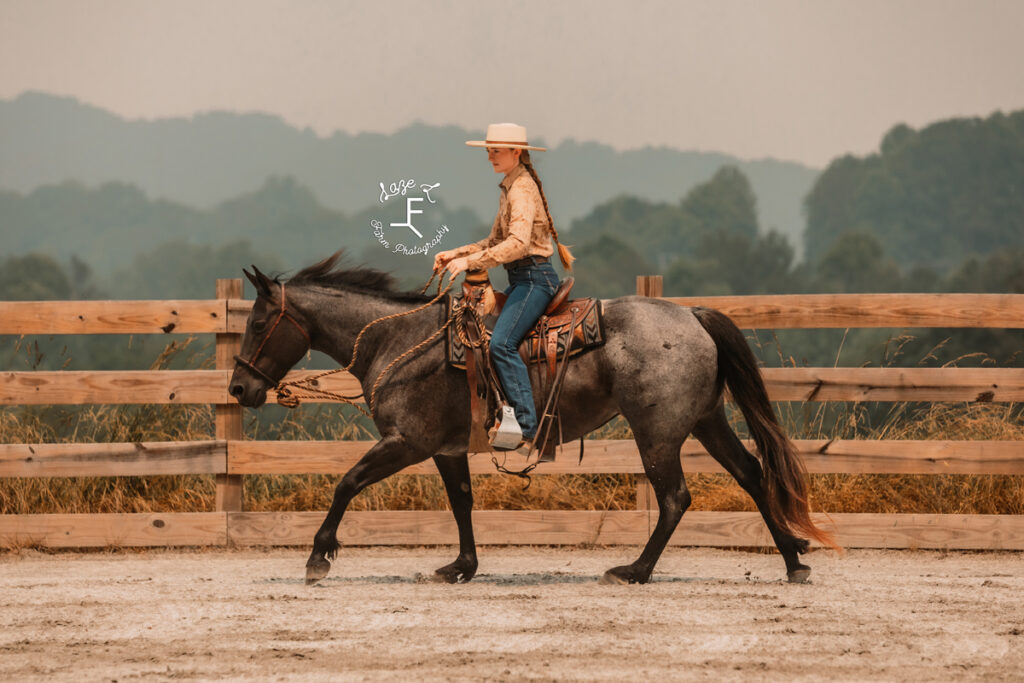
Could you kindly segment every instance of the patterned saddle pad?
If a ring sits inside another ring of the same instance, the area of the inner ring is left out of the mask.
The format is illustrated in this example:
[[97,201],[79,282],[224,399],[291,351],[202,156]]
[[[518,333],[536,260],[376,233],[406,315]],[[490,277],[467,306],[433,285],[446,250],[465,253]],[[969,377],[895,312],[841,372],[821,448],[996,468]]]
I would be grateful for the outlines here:
[[[560,359],[564,353],[566,340],[570,339],[570,357],[603,344],[605,340],[602,308],[600,300],[595,298],[581,298],[567,301],[549,316],[542,316],[520,344],[519,349],[520,356],[528,363],[554,362],[556,356]],[[447,329],[446,344],[448,362],[453,366],[464,369],[466,365],[466,349],[460,339],[455,322]],[[483,321],[488,341],[498,316],[492,314],[485,317]],[[463,297],[450,297],[446,298],[449,316],[453,306],[459,303]],[[576,320],[571,336],[567,337],[566,332],[572,320],[574,308]]]

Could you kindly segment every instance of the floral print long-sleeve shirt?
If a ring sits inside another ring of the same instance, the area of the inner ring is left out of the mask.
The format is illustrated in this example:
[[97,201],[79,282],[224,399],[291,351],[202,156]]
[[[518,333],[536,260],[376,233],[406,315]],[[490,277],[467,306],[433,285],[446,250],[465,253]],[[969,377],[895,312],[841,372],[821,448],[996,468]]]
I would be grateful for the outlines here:
[[499,185],[501,192],[498,211],[488,236],[477,242],[456,249],[455,258],[468,255],[467,263],[468,271],[484,270],[529,256],[549,257],[555,252],[551,240],[549,223],[539,188],[524,165],[520,163],[502,179]]

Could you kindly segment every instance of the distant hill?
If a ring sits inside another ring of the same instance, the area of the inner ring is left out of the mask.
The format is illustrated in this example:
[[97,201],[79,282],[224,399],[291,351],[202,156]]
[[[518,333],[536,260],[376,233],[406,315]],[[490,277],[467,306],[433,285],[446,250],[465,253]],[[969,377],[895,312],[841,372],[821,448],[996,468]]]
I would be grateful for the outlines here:
[[[231,198],[207,209],[197,209],[172,201],[151,199],[136,186],[123,183],[107,183],[91,189],[75,181],[39,188],[27,194],[0,190],[0,226],[4,226],[2,255],[44,253],[65,261],[75,256],[105,278],[140,257],[170,242],[218,249],[230,243],[249,242],[256,253],[269,255],[285,268],[296,268],[318,261],[341,247],[376,264],[417,274],[428,273],[434,255],[392,255],[376,242],[369,220],[375,218],[389,223],[403,219],[404,207],[395,202],[352,215],[320,205],[315,196],[292,178],[271,177],[256,190]],[[453,226],[441,248],[473,241],[484,229],[479,218],[467,209],[450,210],[441,199],[430,216],[433,221]]]
[[834,160],[818,179],[806,199],[807,215],[806,247],[811,261],[816,261],[852,235],[875,239],[884,249],[884,254],[905,268],[920,266],[945,274],[960,265],[967,256],[984,257],[1011,247],[1024,249],[1024,109],[1008,113],[997,112],[986,118],[975,117],[941,120],[916,131],[905,124],[894,126],[882,139],[879,152],[861,157],[847,155]]
[[[415,123],[391,135],[338,133],[322,138],[308,128],[300,130],[269,114],[212,112],[185,118],[130,121],[71,98],[31,92],[0,102],[0,187],[28,194],[40,186],[76,181],[92,187],[113,181],[135,185],[151,197],[209,209],[228,199],[255,191],[271,176],[292,176],[326,207],[352,214],[373,205],[379,193],[378,182],[413,177],[418,182],[441,183],[438,193],[449,207],[466,207],[489,222],[495,211],[498,178],[485,166],[482,152],[465,147],[464,140],[482,137],[483,131]],[[694,186],[710,178],[722,165],[736,165],[749,179],[758,200],[759,224],[767,230],[774,227],[799,247],[805,227],[800,205],[820,171],[796,163],[771,160],[744,161],[724,154],[680,151],[663,147],[619,151],[602,144],[569,140],[533,157],[549,194],[556,223],[566,227],[601,203],[624,193],[652,201],[678,201]]]
[[[418,225],[427,232],[421,242],[404,228],[389,228],[404,219],[405,203],[390,202],[350,214],[323,206],[311,191],[290,177],[271,177],[258,189],[201,210],[164,199],[151,199],[135,185],[110,182],[91,189],[76,181],[41,187],[25,195],[0,189],[0,223],[3,227],[4,256],[33,255],[71,264],[72,283],[86,280],[76,270],[89,269],[94,289],[121,297],[185,298],[203,295],[215,277],[237,276],[243,267],[256,262],[263,268],[293,270],[308,265],[345,246],[351,260],[367,263],[395,274],[405,288],[420,287],[429,274],[435,251],[407,250],[440,234],[440,249],[470,242],[487,229],[470,209],[451,209],[440,198]],[[686,273],[686,290],[713,286],[721,292],[755,279],[757,288],[777,291],[785,279],[763,277],[770,262],[784,272],[790,265],[793,250],[787,246],[781,262],[766,252],[756,215],[756,201],[748,179],[736,167],[724,166],[709,180],[692,188],[680,202],[653,202],[623,195],[598,206],[573,224],[576,292],[614,297],[635,291],[635,276],[669,271]],[[370,226],[380,220],[380,241]],[[61,288],[47,285],[44,289],[59,295]],[[16,288],[12,295],[23,296],[26,288]]]

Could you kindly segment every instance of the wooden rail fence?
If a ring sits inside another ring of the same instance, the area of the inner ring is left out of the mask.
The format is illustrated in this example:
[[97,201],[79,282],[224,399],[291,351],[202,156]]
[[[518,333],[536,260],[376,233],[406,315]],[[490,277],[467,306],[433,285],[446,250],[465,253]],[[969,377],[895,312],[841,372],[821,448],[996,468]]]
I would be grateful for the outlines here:
[[[172,474],[215,474],[217,511],[196,513],[0,515],[0,545],[40,544],[51,547],[185,545],[308,545],[323,512],[256,513],[243,511],[242,479],[245,474],[344,473],[373,443],[367,441],[273,442],[244,440],[241,409],[228,394],[227,385],[251,303],[242,299],[241,280],[217,280],[215,301],[110,301],[0,302],[0,335],[127,334],[216,334],[216,369],[180,371],[0,372],[0,405],[59,404],[214,404],[215,439],[192,442],[0,445],[0,477],[138,476]],[[964,327],[1024,328],[1024,294],[863,294],[666,298],[675,304],[717,307],[744,328]],[[884,401],[1013,402],[1024,400],[1024,370],[981,368],[784,368],[764,370],[771,399],[781,401]],[[478,542],[505,544],[643,543],[657,514],[633,441],[589,440],[583,464],[576,464],[574,447],[539,473],[630,473],[641,475],[635,511],[474,511]],[[1003,474],[1024,476],[1024,441],[799,440],[796,444],[811,473]],[[851,547],[990,549],[1024,549],[1024,515],[831,514],[842,544]],[[456,542],[455,522],[448,511],[348,512],[338,534],[348,544],[439,544]],[[772,545],[757,512],[688,512],[671,541],[675,545],[744,546]],[[685,472],[722,472],[720,466],[692,439],[679,453]],[[356,380],[345,373],[324,382],[325,388],[344,393],[358,393]],[[637,294],[661,297],[661,277],[638,277]],[[472,473],[493,473],[489,458],[471,457]],[[409,467],[405,473],[437,474],[432,462]]]

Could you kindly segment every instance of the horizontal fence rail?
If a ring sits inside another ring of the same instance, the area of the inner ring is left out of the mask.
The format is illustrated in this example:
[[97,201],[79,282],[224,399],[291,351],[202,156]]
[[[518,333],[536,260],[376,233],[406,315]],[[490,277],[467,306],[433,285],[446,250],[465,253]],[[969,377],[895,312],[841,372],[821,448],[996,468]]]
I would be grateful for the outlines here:
[[[1024,400],[1024,369],[1008,368],[811,368],[764,368],[763,374],[770,398],[775,401],[921,401],[1016,402]],[[204,404],[227,403],[231,370],[161,370],[157,371],[62,371],[0,372],[0,405],[102,404]],[[342,394],[358,394],[361,390],[358,380],[346,372],[318,379],[319,388]],[[285,376],[289,381],[308,377],[321,371],[294,371]],[[268,402],[276,401],[275,392],[269,391]],[[312,398],[304,401],[314,403],[330,400]]]
[[[743,329],[844,328],[1024,328],[1024,294],[850,294],[663,297],[667,301],[686,306],[702,306],[721,310]],[[168,301],[76,301],[0,302],[0,335],[211,333],[243,333],[252,302],[238,298],[222,300]]]
[[666,297],[667,301],[686,306],[701,306],[717,309],[729,316],[738,326],[745,329],[840,328],[1024,328],[1024,294],[852,294],[711,296],[707,297]]
[[[308,546],[323,520],[323,512],[204,512],[179,513],[0,515],[0,542],[61,548],[74,547],[137,546]],[[1001,515],[833,513],[812,515],[818,524],[835,530],[842,544],[851,548],[1003,550],[1024,550],[1024,515]],[[654,522],[649,511],[479,510],[472,512],[477,543],[512,545],[555,544],[638,544],[646,541]],[[351,511],[346,514],[337,536],[344,545],[430,545],[453,544],[457,538],[456,523],[449,511]],[[759,513],[689,511],[669,541],[674,546],[745,547],[772,546],[771,538]]]
[[0,444],[0,477],[61,477],[128,476],[193,474],[218,474],[227,472],[227,441],[210,440],[185,442],[87,443],[33,444]]
[[[143,334],[216,334],[215,370],[0,372],[0,405],[214,404],[216,438],[191,442],[0,444],[0,477],[78,477],[198,474],[216,477],[216,511],[195,513],[0,515],[0,544],[37,544],[52,547],[207,545],[308,545],[323,513],[242,511],[242,483],[244,475],[339,474],[348,470],[374,443],[369,441],[252,441],[243,439],[240,408],[226,392],[252,302],[243,299],[240,280],[220,280],[215,300],[191,301],[0,302],[0,335]],[[793,295],[666,298],[674,304],[717,308],[743,328],[1024,328],[1024,294],[867,294],[863,295]],[[636,511],[474,511],[476,536],[480,543],[644,543],[658,514],[633,440],[585,440],[583,462],[578,462],[579,443],[563,444],[554,462],[541,464],[537,474],[633,474],[638,480]],[[1024,370],[1009,368],[784,368],[763,370],[770,397],[776,401],[1015,402],[1024,400]],[[1024,475],[1024,441],[795,440],[809,473],[892,474]],[[841,542],[850,547],[999,549],[1024,550],[1024,515],[942,515],[845,513],[818,517],[825,524],[834,524]],[[383,511],[347,513],[338,537],[349,544],[436,544],[456,542],[457,532],[450,511]],[[671,541],[672,545],[770,546],[772,542],[759,514],[744,512],[688,512]],[[684,472],[720,473],[724,470],[692,439],[679,452]],[[356,378],[341,372],[320,381],[321,388],[345,395],[361,391]],[[638,278],[637,294],[661,297],[660,278]],[[483,453],[470,458],[471,474],[494,474],[490,457]],[[432,461],[403,469],[404,474],[437,475]],[[299,379],[317,371],[294,371],[288,379]]]
[[[51,477],[130,476],[178,474],[344,474],[372,447],[374,441],[209,441],[185,442],[109,443],[91,444],[0,444],[0,477]],[[933,474],[991,474],[1024,475],[1023,443],[1012,441],[830,440],[793,440],[810,473]],[[634,440],[585,440],[583,461],[578,460],[578,442],[562,445],[553,463],[545,463],[538,472],[544,474],[642,474],[644,470]],[[723,473],[723,469],[697,441],[689,441],[680,449],[680,461],[685,473]],[[470,456],[471,474],[494,474],[494,467],[487,454]],[[403,474],[439,474],[431,460],[402,469]],[[754,444],[747,439],[745,446],[753,452]]]
[[0,335],[114,334],[228,333],[228,306],[225,300],[169,301],[140,301],[56,301],[34,302],[0,302]]

